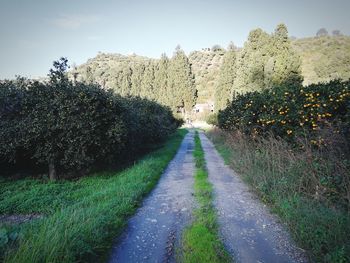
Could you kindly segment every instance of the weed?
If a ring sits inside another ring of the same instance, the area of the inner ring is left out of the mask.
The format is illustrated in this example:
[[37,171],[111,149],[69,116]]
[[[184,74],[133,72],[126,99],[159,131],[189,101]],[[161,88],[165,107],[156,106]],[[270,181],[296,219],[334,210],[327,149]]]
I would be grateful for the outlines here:
[[335,153],[334,148],[327,152],[325,148],[321,152],[305,142],[303,151],[294,149],[285,141],[270,137],[254,140],[238,131],[229,133],[217,129],[207,133],[223,157],[260,196],[263,201],[270,204],[272,208],[289,227],[291,233],[300,246],[308,250],[316,262],[348,262],[350,258],[350,239],[349,188],[349,167],[347,161],[340,155]]

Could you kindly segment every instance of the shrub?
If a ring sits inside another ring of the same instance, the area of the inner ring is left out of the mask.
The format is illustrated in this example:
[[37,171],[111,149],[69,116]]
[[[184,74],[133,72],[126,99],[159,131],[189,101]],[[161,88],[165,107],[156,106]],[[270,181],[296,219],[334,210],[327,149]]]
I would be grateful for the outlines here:
[[218,126],[218,114],[216,113],[212,113],[208,115],[206,119],[206,122],[209,124],[216,126]]
[[177,123],[169,107],[162,106],[156,102],[138,97],[130,97],[124,98],[120,97],[120,99],[124,109],[123,117],[127,127],[127,132],[128,138],[127,140],[128,150],[136,151],[155,143],[161,142],[165,138],[177,128]]
[[16,104],[8,103],[7,112],[2,111],[1,120],[0,139],[1,143],[0,152],[3,157],[10,161],[16,161],[16,155],[19,150],[25,151],[25,156],[35,159],[39,163],[44,163],[49,165],[51,169],[73,170],[81,170],[90,166],[96,161],[121,152],[125,143],[126,129],[122,117],[123,108],[119,101],[114,98],[113,94],[97,87],[80,84],[74,86],[70,83],[58,86],[54,85],[46,85],[36,82],[28,82],[25,89],[17,89],[11,85],[1,87],[2,93],[6,97],[11,92],[17,96]]
[[63,59],[54,63],[55,69],[50,70],[50,83],[42,83],[20,79],[16,81],[5,81],[0,83],[0,164],[4,165],[8,162],[17,162],[24,158],[34,160],[39,164],[46,164],[49,168],[50,179],[56,179],[56,171],[63,172],[85,172],[97,163],[104,163],[118,159],[127,152],[132,156],[137,151],[162,140],[177,128],[177,123],[170,110],[154,102],[138,98],[123,98],[103,89],[98,86],[79,83],[74,84],[67,79],[64,73],[66,67],[67,59]]
[[219,112],[218,119],[219,127],[228,130],[241,129],[244,133],[252,135],[265,135],[271,132],[275,135],[286,139],[293,142],[298,136],[304,136],[306,133],[311,135],[311,143],[319,145],[324,143],[325,138],[318,137],[319,131],[323,128],[333,126],[337,127],[333,133],[338,133],[349,134],[350,112],[350,81],[341,82],[339,79],[328,83],[314,84],[305,87],[296,85],[292,86],[277,87],[259,92],[252,92],[236,96],[230,105],[224,110]]

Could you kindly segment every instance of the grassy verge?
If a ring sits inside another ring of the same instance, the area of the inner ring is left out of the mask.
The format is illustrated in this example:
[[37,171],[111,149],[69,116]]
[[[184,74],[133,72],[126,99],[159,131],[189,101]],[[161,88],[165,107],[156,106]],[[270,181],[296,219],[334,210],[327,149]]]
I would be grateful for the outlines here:
[[[254,142],[240,133],[227,133],[215,129],[208,134],[227,164],[231,165],[242,177],[259,195],[264,202],[269,203],[273,211],[287,224],[292,235],[299,245],[308,251],[315,262],[350,262],[350,215],[348,210],[342,206],[342,198],[336,195],[337,189],[333,187],[332,195],[327,195],[325,182],[333,178],[346,178],[350,174],[340,170],[340,164],[334,164],[335,160],[323,159],[317,154],[310,151],[295,152],[288,144],[273,138],[269,138]],[[338,169],[338,173],[333,170]]]
[[111,246],[113,240],[121,231],[126,223],[128,217],[134,213],[142,198],[154,187],[163,171],[176,152],[187,131],[180,130],[168,140],[163,147],[147,155],[137,162],[133,166],[115,174],[98,174],[75,181],[64,181],[55,183],[36,180],[9,181],[0,181],[1,192],[0,197],[0,214],[23,213],[21,214],[35,213],[44,214],[44,219],[37,220],[24,224],[19,227],[0,226],[0,241],[6,240],[16,240],[3,245],[2,250],[6,249],[3,262],[88,262],[95,262],[104,257]]
[[195,140],[195,147],[193,155],[194,155],[196,168],[194,185],[195,191],[195,197],[199,205],[194,214],[194,221],[184,232],[182,244],[183,252],[182,257],[182,261],[186,263],[211,262],[231,262],[230,258],[226,252],[218,236],[218,232],[216,212],[213,206],[212,191],[212,186],[207,179],[208,175],[205,163],[204,154],[198,134],[196,131]]

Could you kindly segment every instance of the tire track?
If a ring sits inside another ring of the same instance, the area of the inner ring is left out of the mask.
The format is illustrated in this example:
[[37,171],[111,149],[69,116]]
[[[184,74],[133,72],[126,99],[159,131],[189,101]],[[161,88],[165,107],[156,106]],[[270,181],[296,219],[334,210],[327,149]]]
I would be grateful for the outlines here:
[[190,131],[185,137],[175,157],[169,164],[162,176],[157,185],[150,194],[144,201],[142,207],[140,207],[135,215],[129,220],[127,228],[121,236],[115,242],[108,262],[112,263],[119,262],[174,262],[174,248],[181,238],[181,234],[184,227],[190,222],[193,205],[193,181],[194,165],[192,153],[194,145],[194,132]]
[[289,234],[281,223],[279,223],[276,217],[270,213],[266,207],[249,190],[248,186],[236,175],[234,171],[224,164],[224,161],[208,138],[201,131],[200,136],[205,155],[209,176],[209,181],[213,184],[215,197],[215,205],[218,211],[219,231],[226,248],[233,256],[237,262],[252,262],[271,263],[276,262],[281,263],[288,262],[308,262],[307,258],[303,251],[297,247],[291,239]]

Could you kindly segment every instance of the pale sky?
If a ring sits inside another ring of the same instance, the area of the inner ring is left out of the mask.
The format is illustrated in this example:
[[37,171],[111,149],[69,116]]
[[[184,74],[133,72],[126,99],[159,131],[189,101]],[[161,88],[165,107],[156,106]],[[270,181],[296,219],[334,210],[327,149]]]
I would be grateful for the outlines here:
[[98,1],[80,0],[0,0],[0,79],[7,78],[12,78],[16,75],[31,77],[45,76],[51,66],[53,61],[62,56],[68,57],[70,63],[80,64],[93,57],[99,52],[128,54],[132,53],[157,58],[164,52],[171,56],[176,46],[180,44],[187,54],[191,51],[200,49],[218,44],[225,48],[231,40],[238,46],[242,46],[251,30],[259,27],[268,32],[272,32],[278,23],[285,22],[291,36],[301,37],[314,36],[319,28],[325,27],[329,32],[338,28],[343,34],[350,35],[350,20],[349,16],[350,0],[296,0],[292,1],[280,0],[247,0],[243,1],[229,0],[138,0],[113,1],[103,0]]

